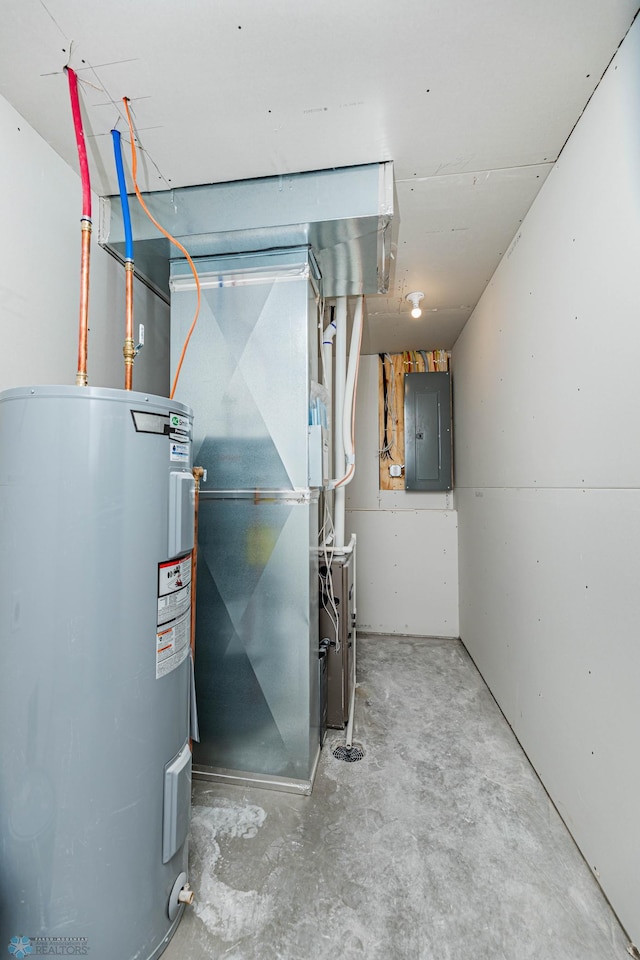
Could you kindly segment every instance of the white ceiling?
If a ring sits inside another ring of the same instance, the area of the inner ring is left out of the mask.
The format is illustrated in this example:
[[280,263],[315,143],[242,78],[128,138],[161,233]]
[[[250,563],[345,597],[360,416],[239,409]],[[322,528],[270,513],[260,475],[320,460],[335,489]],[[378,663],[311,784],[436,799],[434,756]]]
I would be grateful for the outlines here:
[[[117,192],[110,132],[115,123],[124,134],[121,98],[128,95],[148,162],[140,178],[142,189],[158,189],[389,160],[394,161],[400,223],[390,294],[368,297],[367,352],[452,346],[637,12],[637,0],[357,0],[49,0],[1,0],[0,91],[70,165],[78,168],[64,67],[68,60],[80,77],[94,190],[102,194]],[[425,291],[423,318],[412,322],[404,295],[413,290]]]

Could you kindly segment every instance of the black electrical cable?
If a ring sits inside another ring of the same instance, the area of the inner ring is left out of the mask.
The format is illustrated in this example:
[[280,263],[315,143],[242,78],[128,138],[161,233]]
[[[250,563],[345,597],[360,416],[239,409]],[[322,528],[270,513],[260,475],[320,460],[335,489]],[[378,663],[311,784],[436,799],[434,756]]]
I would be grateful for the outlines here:
[[380,455],[381,459],[392,459],[389,447],[388,434],[388,386],[385,362],[385,355],[380,352],[379,357],[382,364],[382,377],[383,399],[383,446]]

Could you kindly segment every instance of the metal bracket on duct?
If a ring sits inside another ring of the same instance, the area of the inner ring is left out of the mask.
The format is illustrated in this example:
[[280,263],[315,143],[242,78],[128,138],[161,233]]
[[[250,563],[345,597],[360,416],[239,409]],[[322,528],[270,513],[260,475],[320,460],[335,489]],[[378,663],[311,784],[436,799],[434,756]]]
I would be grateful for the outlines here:
[[[319,263],[323,281],[322,295],[329,297],[388,292],[393,230],[398,227],[394,214],[393,163],[379,163],[216,184],[185,187],[145,194],[145,200],[156,219],[185,246],[193,258],[310,245]],[[167,301],[169,297],[169,262],[173,255],[171,245],[148,220],[135,196],[131,198],[131,217],[136,246],[136,273]],[[125,236],[119,197],[101,197],[98,242],[124,263]]]

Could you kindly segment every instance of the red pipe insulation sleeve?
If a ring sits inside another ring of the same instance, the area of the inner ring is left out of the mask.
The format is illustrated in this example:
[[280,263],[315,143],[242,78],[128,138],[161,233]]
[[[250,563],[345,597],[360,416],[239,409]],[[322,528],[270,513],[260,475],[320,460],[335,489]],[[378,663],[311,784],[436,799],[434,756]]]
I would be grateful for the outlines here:
[[65,67],[68,77],[71,106],[78,153],[82,186],[82,218],[91,220],[91,193],[88,161],[81,114],[78,93],[76,72],[69,67]]

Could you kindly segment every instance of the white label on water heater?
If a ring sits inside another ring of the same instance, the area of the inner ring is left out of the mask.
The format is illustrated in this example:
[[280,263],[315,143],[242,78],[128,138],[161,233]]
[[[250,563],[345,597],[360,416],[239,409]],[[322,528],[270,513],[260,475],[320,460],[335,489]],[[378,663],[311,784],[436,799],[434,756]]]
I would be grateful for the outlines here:
[[157,622],[159,627],[183,615],[186,611],[190,609],[191,597],[191,585],[189,584],[182,589],[167,596],[162,596],[158,598],[158,617]]
[[158,589],[156,645],[156,679],[165,676],[183,663],[190,651],[192,554],[189,553],[174,560],[166,561],[158,565]]
[[189,457],[189,443],[179,443],[172,440],[170,442],[170,459],[171,461],[188,463]]
[[178,667],[186,658],[190,649],[190,610],[186,613],[157,631],[156,662],[156,678],[163,677]]

